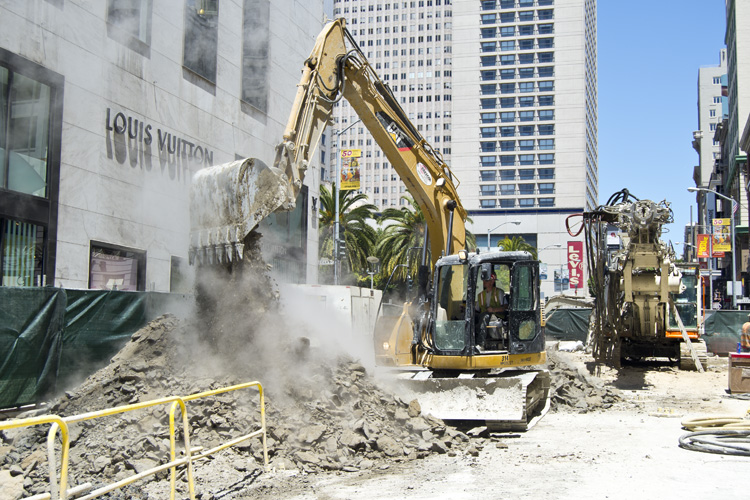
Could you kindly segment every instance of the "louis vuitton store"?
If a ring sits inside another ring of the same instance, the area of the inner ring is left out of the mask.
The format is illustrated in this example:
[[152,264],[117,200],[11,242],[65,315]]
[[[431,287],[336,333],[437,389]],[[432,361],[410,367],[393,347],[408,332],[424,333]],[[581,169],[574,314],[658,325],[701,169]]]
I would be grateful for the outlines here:
[[[188,203],[191,176],[200,168],[254,155],[270,164],[290,110],[301,66],[322,24],[308,19],[322,20],[322,3],[260,0],[225,2],[191,0],[156,2],[149,0],[109,1],[79,5],[63,0],[33,0],[0,6],[0,131],[0,283],[11,287],[48,286],[75,288],[186,292],[190,286],[188,259],[189,222]],[[317,282],[317,237],[315,203],[320,175],[318,163],[310,167],[295,211],[272,218],[263,229],[265,250],[284,282]],[[273,53],[288,64],[274,64]],[[300,7],[310,12],[293,15]],[[281,33],[273,27],[287,26]]]

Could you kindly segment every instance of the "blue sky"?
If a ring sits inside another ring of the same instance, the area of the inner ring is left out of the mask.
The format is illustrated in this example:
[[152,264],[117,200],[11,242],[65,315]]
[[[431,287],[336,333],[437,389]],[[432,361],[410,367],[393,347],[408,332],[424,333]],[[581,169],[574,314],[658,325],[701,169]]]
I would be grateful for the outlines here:
[[[692,171],[699,159],[692,147],[692,132],[698,128],[697,103],[697,80],[699,67],[719,65],[719,50],[724,47],[725,19],[725,0],[646,1],[642,0],[598,0],[598,61],[599,203],[603,204],[614,193],[626,187],[637,198],[671,202],[675,220],[663,235],[663,240],[683,241],[683,227],[690,222],[690,206],[693,205],[693,221],[697,218],[694,194],[686,191],[693,184]],[[678,254],[682,252],[682,247],[675,247]]]

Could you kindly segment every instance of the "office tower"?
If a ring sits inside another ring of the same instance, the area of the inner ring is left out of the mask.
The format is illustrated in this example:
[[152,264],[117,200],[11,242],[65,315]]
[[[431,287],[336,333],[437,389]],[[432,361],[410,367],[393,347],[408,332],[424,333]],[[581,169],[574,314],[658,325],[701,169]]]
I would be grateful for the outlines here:
[[538,249],[540,261],[548,267],[541,289],[546,297],[559,293],[585,295],[585,279],[578,289],[568,282],[568,261],[579,256],[570,254],[568,242],[582,242],[582,233],[575,238],[566,231],[566,217],[598,206],[596,1],[592,0],[457,0],[455,4],[453,35],[454,78],[453,151],[453,169],[462,182],[459,192],[474,221],[472,229],[477,235],[484,234],[493,248],[506,235],[517,235]]
[[[718,65],[699,68],[698,81],[698,129],[693,134],[693,147],[699,155],[699,165],[694,168],[693,177],[696,186],[711,189],[716,189],[722,180],[714,172],[716,161],[721,155],[720,145],[714,138],[717,128],[723,120],[728,118],[728,99],[726,94],[727,62],[727,51],[723,48],[720,52],[720,61]],[[697,231],[706,233],[705,227],[715,215],[715,200],[712,194],[698,196],[699,201],[697,217],[698,223]],[[695,241],[694,237],[690,237],[687,241]]]
[[[582,234],[571,238],[564,227],[567,216],[593,209],[598,203],[596,34],[596,4],[594,0],[556,1],[552,0],[424,0],[418,1],[336,0],[333,15],[345,17],[354,36],[382,79],[389,84],[410,118],[431,145],[441,150],[459,181],[460,198],[474,220],[467,228],[475,233],[479,248],[495,247],[505,235],[519,236],[538,249],[543,271],[542,291],[548,296],[558,293],[585,295],[585,278],[573,289],[568,282],[569,241],[582,242]],[[398,205],[406,189],[361,124],[347,103],[341,103],[337,109],[332,142],[342,130],[340,148],[363,148],[362,191],[381,209]]]
[[[725,179],[724,186],[728,194],[739,194],[745,186],[745,175],[742,168],[747,164],[747,151],[741,151],[740,142],[742,138],[750,133],[750,85],[749,81],[750,69],[750,62],[747,57],[750,50],[750,3],[744,0],[726,0],[727,27],[725,40],[727,45],[727,88],[729,107],[728,112],[727,135],[726,140],[729,146],[727,158],[727,165],[728,171]],[[747,219],[747,214],[743,214],[743,220]]]
[[[442,152],[445,162],[450,164],[451,147],[452,75],[451,33],[452,27],[452,0],[385,1],[381,0],[334,0],[334,17],[345,17],[349,29],[367,58],[384,82],[388,84],[409,118],[430,144]],[[361,149],[360,171],[361,189],[380,210],[405,205],[401,197],[407,194],[404,184],[347,102],[343,100],[336,106],[334,122],[330,135],[332,146],[331,161],[335,161],[337,149]],[[335,171],[332,164],[329,171]]]

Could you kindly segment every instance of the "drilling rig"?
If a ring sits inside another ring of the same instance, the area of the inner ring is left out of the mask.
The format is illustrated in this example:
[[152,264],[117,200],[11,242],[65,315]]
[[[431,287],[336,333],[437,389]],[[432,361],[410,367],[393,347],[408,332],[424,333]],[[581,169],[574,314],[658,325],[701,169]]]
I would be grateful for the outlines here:
[[693,311],[686,327],[681,316],[692,310],[682,304],[691,293],[686,294],[686,286],[699,286],[699,280],[683,279],[683,273],[675,261],[675,250],[660,239],[664,225],[673,222],[673,214],[668,201],[639,200],[624,189],[610,196],[606,204],[584,214],[581,230],[585,229],[586,255],[592,282],[590,288],[596,297],[589,339],[595,360],[620,368],[622,360],[635,360],[648,357],[665,357],[679,362],[681,368],[701,370],[706,361],[706,345],[695,322],[700,311]]

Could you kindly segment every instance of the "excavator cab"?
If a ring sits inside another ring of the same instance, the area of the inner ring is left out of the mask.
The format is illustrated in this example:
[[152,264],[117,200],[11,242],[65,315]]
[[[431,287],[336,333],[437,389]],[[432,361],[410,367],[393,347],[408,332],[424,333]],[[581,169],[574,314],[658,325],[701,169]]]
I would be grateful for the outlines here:
[[[465,261],[456,256],[443,257],[437,262],[433,290],[433,304],[432,319],[428,322],[426,332],[427,343],[436,356],[506,356],[527,353],[544,353],[544,340],[540,325],[539,305],[538,264],[527,252],[493,252],[488,254],[471,255]],[[497,276],[495,287],[500,288],[502,302],[507,304],[507,312],[494,314],[481,313],[479,305],[479,295],[482,290],[484,280],[493,275]],[[499,357],[491,361],[497,368],[505,364]],[[482,369],[488,366],[480,363]]]
[[[490,252],[482,254],[459,254],[441,257],[436,263],[431,292],[430,309],[425,318],[412,324],[413,333],[400,324],[390,330],[390,337],[376,335],[376,359],[381,366],[397,366],[405,397],[417,397],[424,412],[449,421],[482,421],[490,428],[498,430],[525,430],[549,408],[550,375],[544,368],[546,361],[544,335],[541,328],[540,313],[538,262],[528,252]],[[482,288],[483,278],[493,274],[498,278],[499,286],[508,292],[507,318],[484,322],[477,307],[477,295]],[[411,370],[403,361],[408,348],[411,352]]]

